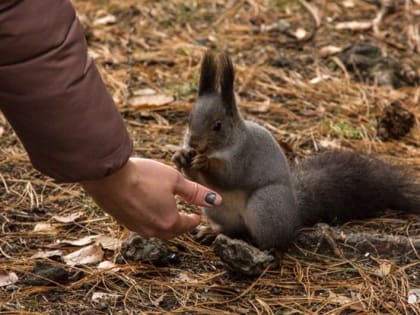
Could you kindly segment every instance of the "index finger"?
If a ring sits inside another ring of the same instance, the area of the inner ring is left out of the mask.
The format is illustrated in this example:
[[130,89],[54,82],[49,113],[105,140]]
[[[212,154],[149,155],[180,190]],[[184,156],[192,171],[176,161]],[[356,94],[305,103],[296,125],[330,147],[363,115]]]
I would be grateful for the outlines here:
[[190,231],[198,225],[200,224],[201,220],[201,216],[197,214],[189,214],[179,213],[178,219],[177,220],[170,232],[166,233],[160,235],[159,238],[168,239],[170,239],[182,234],[186,233]]

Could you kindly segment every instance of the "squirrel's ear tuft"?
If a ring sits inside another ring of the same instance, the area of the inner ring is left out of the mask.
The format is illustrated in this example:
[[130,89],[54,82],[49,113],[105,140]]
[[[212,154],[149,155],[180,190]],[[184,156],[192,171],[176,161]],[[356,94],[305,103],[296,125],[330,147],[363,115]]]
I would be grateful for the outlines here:
[[234,69],[230,57],[226,53],[220,54],[220,61],[221,69],[220,78],[221,94],[224,105],[232,109],[235,107],[234,84]]
[[207,51],[204,56],[201,65],[200,83],[199,88],[199,96],[206,94],[210,94],[217,91],[217,86],[216,88],[217,80],[217,65],[213,53]]

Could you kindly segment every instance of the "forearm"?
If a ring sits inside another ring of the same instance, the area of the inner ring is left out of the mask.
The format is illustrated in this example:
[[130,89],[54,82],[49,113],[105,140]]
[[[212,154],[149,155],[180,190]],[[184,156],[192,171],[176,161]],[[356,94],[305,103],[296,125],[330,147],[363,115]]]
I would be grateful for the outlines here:
[[101,178],[114,172],[125,164],[131,152],[131,142],[123,122],[94,64],[87,54],[87,48],[82,29],[71,3],[65,0],[44,0],[42,1],[6,1],[1,4],[0,20],[0,105],[2,110],[26,148],[35,167],[44,173],[61,181],[77,181]]

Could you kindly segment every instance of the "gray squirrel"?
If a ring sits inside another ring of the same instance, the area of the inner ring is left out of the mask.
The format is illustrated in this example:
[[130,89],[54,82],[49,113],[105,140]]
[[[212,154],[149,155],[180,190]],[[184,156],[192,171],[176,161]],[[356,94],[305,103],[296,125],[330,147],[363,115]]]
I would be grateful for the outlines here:
[[420,185],[399,169],[381,161],[362,154],[344,151],[334,151],[310,157],[293,168],[289,167],[287,160],[280,146],[268,130],[254,122],[243,119],[237,107],[234,91],[234,70],[230,57],[226,54],[215,55],[207,51],[202,62],[198,98],[192,110],[184,137],[183,148],[174,154],[173,160],[177,167],[189,178],[207,186],[221,194],[223,201],[221,205],[204,211],[209,220],[211,228],[215,233],[222,233],[230,237],[247,239],[262,249],[271,248],[284,250],[288,247],[300,227],[322,221],[357,219],[369,216],[389,208],[409,212],[420,213]]

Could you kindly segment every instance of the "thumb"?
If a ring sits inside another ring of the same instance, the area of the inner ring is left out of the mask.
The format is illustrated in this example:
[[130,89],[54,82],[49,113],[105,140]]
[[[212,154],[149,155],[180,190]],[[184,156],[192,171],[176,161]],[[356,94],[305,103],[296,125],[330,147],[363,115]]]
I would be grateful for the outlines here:
[[174,188],[174,193],[178,195],[186,201],[190,203],[195,204],[201,206],[210,207],[220,205],[222,201],[222,199],[220,195],[206,187],[192,181],[188,180],[179,173],[179,177]]

